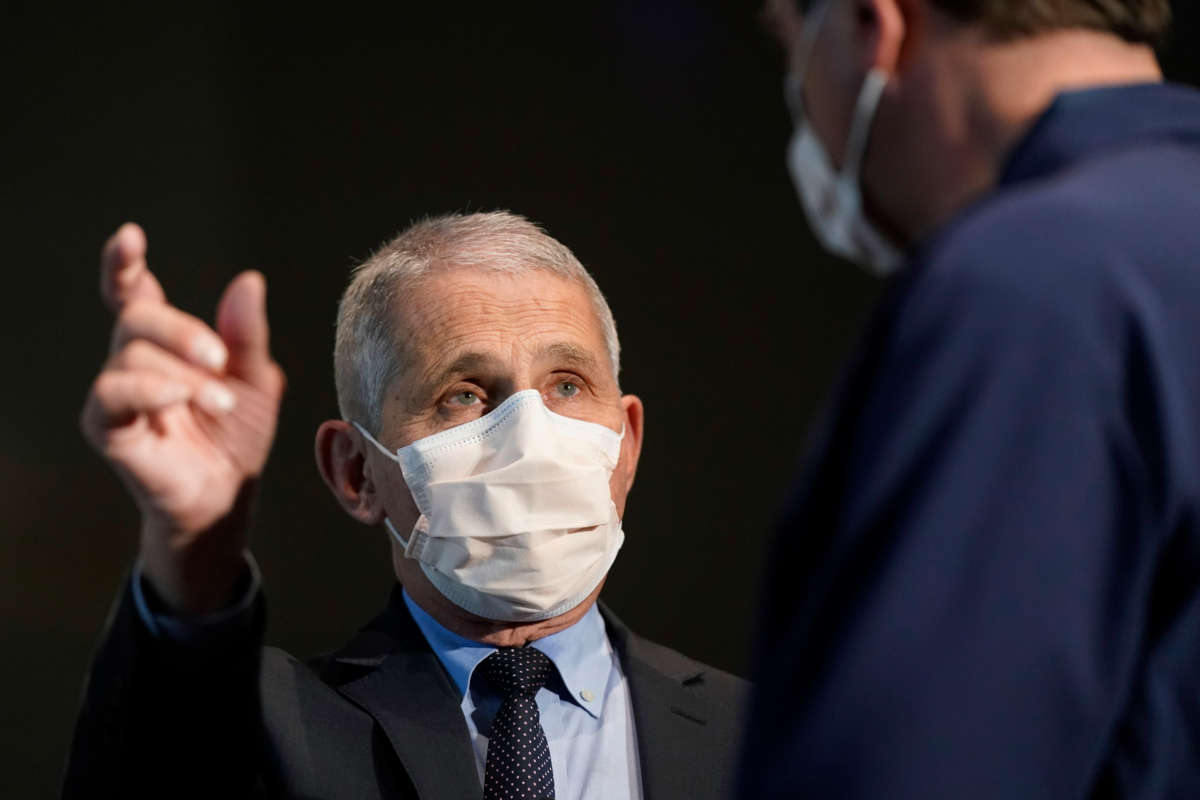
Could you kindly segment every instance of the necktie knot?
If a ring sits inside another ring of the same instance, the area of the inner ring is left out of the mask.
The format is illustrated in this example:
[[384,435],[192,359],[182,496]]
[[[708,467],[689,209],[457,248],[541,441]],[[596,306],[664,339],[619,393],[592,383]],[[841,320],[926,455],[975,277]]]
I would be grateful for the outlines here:
[[503,699],[515,695],[532,696],[548,682],[555,667],[545,654],[533,647],[512,647],[501,649],[487,657],[481,665],[485,676]]

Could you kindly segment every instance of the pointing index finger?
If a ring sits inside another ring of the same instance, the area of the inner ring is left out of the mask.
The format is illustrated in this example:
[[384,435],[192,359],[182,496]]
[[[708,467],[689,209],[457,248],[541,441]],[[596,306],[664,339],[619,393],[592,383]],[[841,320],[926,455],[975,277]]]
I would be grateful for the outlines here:
[[165,295],[158,281],[148,268],[146,259],[147,243],[145,233],[136,223],[125,223],[111,236],[102,249],[100,276],[100,293],[106,305],[115,313],[133,300],[165,302]]

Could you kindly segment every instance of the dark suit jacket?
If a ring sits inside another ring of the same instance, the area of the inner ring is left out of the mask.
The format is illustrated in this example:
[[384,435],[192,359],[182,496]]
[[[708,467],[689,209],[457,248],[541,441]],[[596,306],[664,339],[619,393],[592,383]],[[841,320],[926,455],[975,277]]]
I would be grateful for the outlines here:
[[924,245],[888,291],[827,423],[821,429],[776,538],[764,611],[757,686],[742,784],[744,798],[836,797],[841,798],[1200,798],[1200,93],[1174,85],[1140,85],[1067,93],[1059,98],[1012,153],[999,185]]
[[[253,624],[190,647],[153,637],[141,622],[127,590],[116,610],[90,676],[66,774],[63,797],[188,796],[222,798],[248,795],[304,798],[478,800],[482,792],[459,696],[402,601],[397,586],[387,608],[340,651],[305,663],[278,649],[261,646],[263,610],[261,598],[255,606]],[[630,687],[646,800],[725,798],[730,794],[747,683],[635,636],[603,606],[601,611]]]

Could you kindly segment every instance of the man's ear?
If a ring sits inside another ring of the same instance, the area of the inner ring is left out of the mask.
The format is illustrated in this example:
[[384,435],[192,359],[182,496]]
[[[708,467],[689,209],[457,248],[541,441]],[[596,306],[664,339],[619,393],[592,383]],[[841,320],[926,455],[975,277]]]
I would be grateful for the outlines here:
[[921,9],[917,7],[928,0],[855,0],[856,13],[855,34],[859,40],[867,62],[863,65],[867,70],[880,69],[892,76],[903,68],[906,55],[911,49],[912,39],[920,27]]
[[624,395],[621,399],[624,416],[625,434],[622,443],[622,450],[621,457],[625,464],[626,478],[626,492],[633,486],[643,441],[644,429],[644,407],[642,401],[635,395]]
[[370,525],[380,524],[383,517],[383,507],[367,467],[362,435],[347,422],[339,420],[328,420],[319,426],[315,439],[315,455],[318,469],[324,481],[345,511],[357,521]]

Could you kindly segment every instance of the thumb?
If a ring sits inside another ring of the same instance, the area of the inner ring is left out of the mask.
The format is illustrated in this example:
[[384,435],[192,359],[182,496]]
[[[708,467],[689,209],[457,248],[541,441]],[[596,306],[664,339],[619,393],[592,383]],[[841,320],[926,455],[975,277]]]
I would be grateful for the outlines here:
[[266,284],[264,276],[256,271],[247,271],[240,274],[228,285],[219,303],[217,311],[217,330],[229,352],[227,372],[261,390],[273,393],[282,390],[282,377],[279,369],[272,359],[269,350],[269,329],[266,311]]

